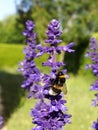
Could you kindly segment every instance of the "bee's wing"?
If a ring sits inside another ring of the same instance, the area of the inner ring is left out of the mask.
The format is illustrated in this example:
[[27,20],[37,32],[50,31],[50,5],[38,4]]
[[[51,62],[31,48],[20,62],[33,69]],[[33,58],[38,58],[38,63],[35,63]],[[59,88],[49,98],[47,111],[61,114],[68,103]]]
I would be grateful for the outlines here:
[[65,84],[62,89],[62,91],[66,96],[67,92],[67,88],[66,84]]

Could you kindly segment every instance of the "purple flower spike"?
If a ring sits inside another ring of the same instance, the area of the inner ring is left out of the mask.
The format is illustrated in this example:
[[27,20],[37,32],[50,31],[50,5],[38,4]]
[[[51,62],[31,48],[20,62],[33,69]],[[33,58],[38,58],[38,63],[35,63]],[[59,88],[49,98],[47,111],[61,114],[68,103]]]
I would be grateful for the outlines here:
[[[71,49],[73,45],[75,44],[71,43],[66,46],[59,46],[57,45],[63,41],[60,38],[61,33],[62,35],[62,31],[60,29],[60,22],[54,19],[52,20],[51,20],[48,26],[48,29],[46,33],[48,38],[44,41],[49,44],[48,45],[43,47],[42,44],[40,44],[36,45],[36,34],[34,31],[35,24],[31,21],[29,19],[26,23],[26,30],[22,34],[26,37],[26,41],[27,45],[24,49],[24,52],[25,56],[24,61],[20,63],[20,67],[19,69],[22,73],[25,80],[21,86],[23,88],[29,91],[28,94],[28,98],[34,97],[32,98],[37,99],[39,99],[38,102],[32,110],[31,108],[32,123],[36,125],[32,130],[62,130],[63,126],[70,123],[71,121],[70,122],[71,115],[67,113],[67,109],[65,105],[67,101],[63,99],[63,94],[62,89],[65,82],[68,77],[66,73],[67,73],[67,69],[61,70],[60,70],[62,66],[65,66],[65,63],[57,61],[56,55],[61,53],[61,51],[69,52],[73,52],[75,51]],[[37,58],[45,53],[49,54],[48,55],[47,61],[43,61],[42,64],[43,68],[45,66],[49,66],[50,68],[50,73],[46,74],[47,73],[41,73],[35,63],[35,58]]]
[[[26,89],[28,90],[32,90],[30,89],[33,85],[34,87],[34,84],[40,82],[41,78],[41,75],[40,71],[36,66],[34,60],[37,56],[36,40],[36,33],[34,31],[35,24],[31,21],[29,19],[26,23],[26,29],[23,33],[23,34],[26,38],[26,41],[27,45],[24,49],[25,58],[23,62],[21,62],[19,66],[20,66],[19,70],[21,71],[25,79],[25,80],[21,86],[21,87]],[[30,93],[32,93],[31,91]]]
[[92,104],[93,106],[97,106],[98,108],[98,94],[95,94],[95,99],[92,100]]
[[31,31],[35,26],[35,24],[30,20],[29,19],[26,23],[26,27],[28,31]]
[[48,29],[46,33],[47,33],[47,35],[48,39],[44,41],[47,43],[50,43],[51,46],[57,46],[58,42],[59,43],[63,41],[59,39],[59,37],[62,33],[60,30],[60,22],[54,19],[52,20],[51,21],[49,25],[48,24]]
[[92,127],[93,129],[98,130],[98,118],[97,121],[94,121]]
[[[96,107],[98,107],[98,41],[93,37],[91,37],[89,46],[89,50],[85,56],[86,57],[90,57],[91,63],[92,64],[87,64],[85,68],[86,69],[90,68],[92,71],[94,75],[97,79],[96,79],[94,84],[91,84],[91,86],[90,90],[92,91],[92,90],[96,92],[95,95],[95,99],[92,100],[92,105]],[[93,128],[96,130],[98,130],[98,120],[97,118],[97,121],[94,121],[92,127]],[[98,118],[98,114],[97,117]]]
[[2,128],[3,122],[3,118],[4,117],[0,116],[0,130]]
[[98,91],[98,81],[97,79],[93,85],[92,83],[90,90],[93,90]]

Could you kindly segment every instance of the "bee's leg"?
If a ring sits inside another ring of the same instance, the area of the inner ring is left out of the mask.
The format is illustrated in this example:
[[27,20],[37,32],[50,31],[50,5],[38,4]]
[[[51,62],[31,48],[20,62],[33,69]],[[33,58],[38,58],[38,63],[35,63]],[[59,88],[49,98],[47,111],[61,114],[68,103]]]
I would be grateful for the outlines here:
[[61,90],[54,87],[52,89],[55,94],[56,92],[56,96],[57,95],[61,93]]

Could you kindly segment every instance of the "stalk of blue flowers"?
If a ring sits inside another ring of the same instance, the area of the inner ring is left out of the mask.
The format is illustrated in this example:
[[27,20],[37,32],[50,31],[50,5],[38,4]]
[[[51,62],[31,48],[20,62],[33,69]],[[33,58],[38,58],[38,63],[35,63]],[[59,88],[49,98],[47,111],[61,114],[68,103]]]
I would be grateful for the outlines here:
[[24,61],[20,63],[20,67],[19,69],[22,73],[24,77],[25,80],[24,81],[22,85],[20,86],[23,87],[25,89],[29,90],[28,98],[29,96],[29,98],[33,96],[36,98],[38,98],[43,95],[41,93],[42,86],[38,84],[41,80],[41,73],[39,69],[37,68],[35,63],[34,60],[37,54],[36,49],[37,45],[36,44],[36,33],[34,31],[35,24],[31,21],[29,19],[26,23],[26,28],[24,32],[23,33],[23,34],[26,38],[26,42],[27,44],[23,51],[25,55]]
[[[66,114],[67,110],[67,109],[64,105],[66,102],[66,100],[63,100],[63,96],[62,94],[58,94],[54,96],[55,95],[50,94],[49,91],[50,90],[52,85],[53,85],[52,82],[56,77],[56,74],[59,70],[61,66],[66,65],[62,62],[57,62],[56,59],[56,55],[59,54],[60,54],[60,52],[64,50],[65,51],[73,52],[75,51],[69,48],[73,46],[73,43],[72,43],[67,46],[61,47],[56,46],[62,41],[59,37],[62,33],[59,29],[60,28],[60,24],[57,20],[53,19],[48,26],[47,35],[48,39],[44,41],[49,44],[48,47],[46,47],[42,48],[41,46],[38,48],[40,51],[38,55],[44,55],[42,54],[47,53],[49,54],[48,61],[41,64],[44,66],[49,66],[51,67],[51,71],[49,75],[46,75],[46,73],[43,77],[44,86],[44,90],[43,93],[48,100],[50,100],[47,105],[48,105],[46,109],[45,108],[46,104],[43,108],[45,110],[41,110],[42,108],[35,109],[35,111],[31,110],[33,111],[31,112],[33,117],[37,117],[37,121],[33,122],[39,126],[35,127],[39,129],[46,130],[61,130],[63,125],[64,126],[66,123],[70,123],[70,119],[71,115],[70,114]],[[45,103],[46,102],[41,102],[41,105],[39,103],[38,106],[40,106]],[[62,70],[65,75],[66,71],[67,70]],[[38,111],[41,112],[41,114],[38,114]],[[43,111],[44,113],[43,115],[42,113]],[[41,117],[38,116],[41,115]],[[35,128],[33,129],[34,130],[35,130]]]
[[[98,41],[93,37],[91,37],[90,41],[89,50],[85,56],[86,57],[90,57],[91,60],[91,64],[87,64],[85,68],[87,68],[85,69],[91,68],[91,69],[93,73],[97,79],[96,79],[94,84],[91,84],[91,88],[90,89],[91,91],[95,91],[95,99],[92,100],[92,105],[96,107],[98,107]],[[92,127],[93,128],[96,130],[98,130],[98,118],[97,121],[94,121]]]
[[[51,95],[49,92],[50,89],[53,85],[53,80],[55,80],[58,70],[59,72],[60,67],[64,65],[64,63],[62,62],[57,62],[56,59],[56,55],[61,53],[61,51],[75,52],[73,51],[75,50],[69,49],[75,44],[71,43],[66,46],[59,46],[57,45],[63,41],[59,38],[62,33],[60,30],[60,24],[58,20],[53,19],[48,26],[47,35],[48,39],[44,41],[50,45],[44,47],[43,48],[41,44],[37,45],[36,44],[36,35],[34,32],[34,26],[35,26],[33,22],[29,20],[26,23],[26,29],[23,33],[23,34],[26,38],[26,42],[28,46],[24,49],[25,57],[24,61],[21,64],[20,62],[21,69],[20,67],[20,72],[21,70],[25,79],[26,79],[22,85],[22,87],[29,90],[29,94],[28,96],[29,98],[33,96],[35,98],[40,99],[38,104],[37,102],[36,106],[31,111],[31,115],[33,118],[33,119],[32,123],[36,124],[36,127],[31,130],[61,130],[63,126],[70,122],[70,119],[71,115],[69,114],[67,114],[67,109],[64,104],[66,103],[66,100],[63,99],[63,95],[60,93],[55,94],[57,95]],[[48,53],[49,54],[48,61],[41,64],[44,66],[49,66],[51,67],[51,71],[50,74],[42,74],[35,64],[34,59],[44,54],[44,53]],[[62,73],[66,74],[66,69],[61,71],[64,72]],[[42,86],[41,84],[42,81]],[[48,99],[48,103],[47,101]]]
[[92,127],[93,128],[96,130],[98,130],[98,118],[97,121],[94,121]]
[[0,130],[2,128],[3,124],[3,118],[4,117],[0,116]]
[[[86,69],[91,68],[93,73],[97,79],[98,75],[98,43],[94,37],[93,36],[90,40],[90,43],[89,50],[85,56],[88,57],[90,57],[92,63],[91,64],[87,64],[86,67]],[[90,89],[91,91],[95,91],[96,92],[95,97],[95,99],[93,99],[93,103],[91,103],[95,106],[98,106],[98,79],[94,81],[96,82],[93,84],[91,84],[91,88]]]

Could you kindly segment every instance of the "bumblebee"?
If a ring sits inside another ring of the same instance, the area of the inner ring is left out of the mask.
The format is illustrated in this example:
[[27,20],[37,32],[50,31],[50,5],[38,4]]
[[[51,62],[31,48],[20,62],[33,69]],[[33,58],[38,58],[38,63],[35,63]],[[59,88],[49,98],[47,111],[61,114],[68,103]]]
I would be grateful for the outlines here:
[[[52,84],[50,88],[49,93],[51,95],[55,95],[53,96],[60,94],[63,90],[64,94],[67,94],[67,88],[65,83],[66,81],[66,77],[62,71],[60,71],[56,74],[56,78],[52,81]],[[64,84],[65,84],[65,85],[64,86]]]

